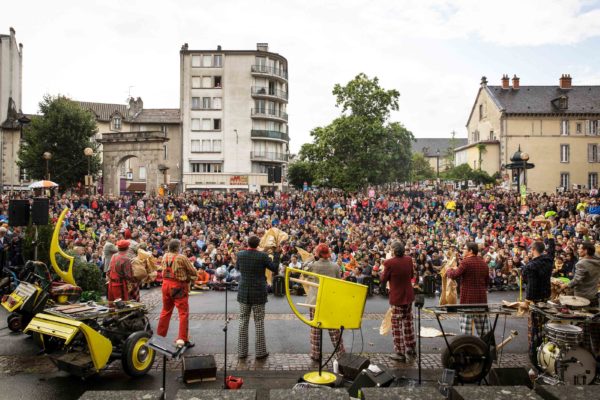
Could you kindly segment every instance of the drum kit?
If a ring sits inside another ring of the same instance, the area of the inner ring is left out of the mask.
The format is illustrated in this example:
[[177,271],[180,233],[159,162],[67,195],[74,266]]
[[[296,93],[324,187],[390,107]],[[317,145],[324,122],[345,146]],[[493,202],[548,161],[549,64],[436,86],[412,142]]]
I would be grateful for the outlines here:
[[[568,323],[548,322],[544,325],[544,332],[547,340],[539,346],[537,354],[538,367],[551,377],[565,384],[578,385],[584,385],[591,384],[596,375],[596,361],[594,355],[582,346],[583,342],[583,328]],[[562,305],[577,307],[585,306],[587,304],[581,304],[581,298],[575,298],[567,299],[565,295],[561,300]]]

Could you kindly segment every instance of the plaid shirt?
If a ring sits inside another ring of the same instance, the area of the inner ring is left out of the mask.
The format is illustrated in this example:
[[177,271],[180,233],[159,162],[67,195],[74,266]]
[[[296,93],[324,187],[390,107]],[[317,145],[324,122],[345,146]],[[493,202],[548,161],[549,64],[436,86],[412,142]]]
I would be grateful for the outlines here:
[[464,258],[457,269],[448,269],[447,276],[452,279],[461,278],[460,293],[460,304],[483,304],[487,303],[487,291],[489,283],[489,268],[481,256],[472,256]]
[[266,253],[251,249],[240,251],[237,255],[237,261],[236,265],[241,274],[239,285],[237,298],[238,302],[245,304],[265,304],[267,301],[267,286],[265,274],[265,270],[269,268],[275,275],[278,271],[279,259],[279,254],[275,252],[273,262]]
[[[184,256],[171,253],[166,253],[163,259],[163,278],[176,280],[184,282],[194,282],[197,278],[197,272],[188,259]],[[171,272],[166,269],[170,266]]]

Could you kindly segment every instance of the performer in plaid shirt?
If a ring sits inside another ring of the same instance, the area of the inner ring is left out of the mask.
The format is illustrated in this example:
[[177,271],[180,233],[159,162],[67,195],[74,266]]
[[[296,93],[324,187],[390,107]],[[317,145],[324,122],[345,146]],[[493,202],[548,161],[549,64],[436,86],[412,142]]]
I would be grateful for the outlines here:
[[[487,290],[489,282],[489,268],[482,257],[478,256],[478,246],[475,242],[470,242],[465,245],[464,257],[458,268],[453,268],[447,271],[447,277],[454,279],[461,278],[460,287],[460,304],[487,304]],[[463,334],[473,334],[472,325],[474,324],[479,335],[483,336],[490,328],[488,319],[486,315],[474,314],[465,314],[460,316],[460,329]]]
[[238,345],[238,358],[243,359],[248,356],[248,328],[250,313],[254,314],[256,339],[255,346],[255,359],[265,359],[269,354],[266,349],[264,330],[265,305],[267,301],[267,287],[265,270],[268,269],[277,274],[280,256],[278,249],[275,251],[273,260],[264,252],[256,251],[261,240],[256,236],[251,236],[248,240],[249,248],[238,253],[236,265],[241,275],[237,297],[240,307]]
[[413,357],[415,354],[415,338],[412,311],[412,304],[414,300],[414,292],[411,281],[414,275],[412,258],[404,255],[405,249],[404,243],[400,242],[395,242],[392,246],[394,257],[384,262],[384,271],[380,282],[383,288],[389,280],[390,285],[389,300],[392,310],[392,331],[395,353],[389,357],[396,361],[405,362],[407,355]]

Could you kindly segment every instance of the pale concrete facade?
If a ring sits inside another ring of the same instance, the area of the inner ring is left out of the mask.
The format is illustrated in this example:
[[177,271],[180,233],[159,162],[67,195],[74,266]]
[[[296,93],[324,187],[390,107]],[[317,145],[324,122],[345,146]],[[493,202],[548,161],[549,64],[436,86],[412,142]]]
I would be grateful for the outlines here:
[[521,86],[519,78],[514,77],[510,86],[508,76],[503,77],[501,86],[487,86],[487,80],[483,78],[467,124],[469,144],[456,150],[456,164],[463,160],[473,167],[473,161],[478,159],[477,144],[488,142],[481,167],[491,174],[499,171],[507,178],[511,172],[503,167],[510,163],[511,156],[520,148],[530,156],[529,161],[536,167],[527,171],[528,189],[537,192],[553,192],[560,187],[572,188],[576,185],[582,188],[598,187],[598,176],[600,172],[600,86],[573,86],[570,75],[562,75],[557,86]]
[[21,126],[19,120],[23,115],[21,108],[22,100],[22,71],[23,45],[17,42],[14,28],[10,28],[10,35],[0,34],[0,170],[0,190],[16,190],[26,188],[29,179],[25,171],[21,171],[16,164],[18,151],[20,144],[20,136]]
[[268,44],[257,44],[257,50],[223,50],[219,47],[215,50],[190,50],[186,43],[180,51],[180,99],[182,131],[182,151],[183,181],[185,190],[217,189],[222,190],[258,190],[267,186],[278,186],[268,182],[268,173],[278,169],[282,177],[289,157],[289,143],[287,107],[288,97],[287,60],[279,54],[268,52]]

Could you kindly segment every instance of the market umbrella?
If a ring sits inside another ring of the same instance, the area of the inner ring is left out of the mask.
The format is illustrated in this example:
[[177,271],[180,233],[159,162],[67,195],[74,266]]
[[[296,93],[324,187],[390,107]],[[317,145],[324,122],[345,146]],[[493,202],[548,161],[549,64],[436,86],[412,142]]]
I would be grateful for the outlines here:
[[42,180],[40,181],[34,182],[27,187],[30,189],[45,189],[57,187],[60,186],[56,183],[48,180]]

